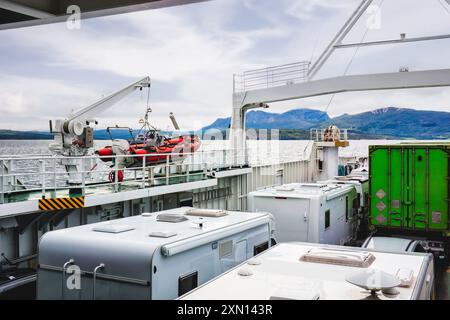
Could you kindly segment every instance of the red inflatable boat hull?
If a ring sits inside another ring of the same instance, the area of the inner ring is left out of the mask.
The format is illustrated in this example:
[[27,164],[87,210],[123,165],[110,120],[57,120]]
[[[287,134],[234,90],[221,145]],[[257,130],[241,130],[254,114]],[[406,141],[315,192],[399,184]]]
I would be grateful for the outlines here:
[[[142,155],[142,157],[133,157],[142,164],[145,156],[147,165],[165,163],[163,162],[180,160],[186,157],[186,153],[190,154],[195,152],[200,148],[201,142],[197,136],[181,136],[177,138],[165,139],[160,146],[148,148],[143,144],[131,144],[128,153],[131,155]],[[104,162],[109,162],[113,160],[112,158],[108,158],[108,156],[114,156],[112,146],[107,146],[97,151],[98,154]]]

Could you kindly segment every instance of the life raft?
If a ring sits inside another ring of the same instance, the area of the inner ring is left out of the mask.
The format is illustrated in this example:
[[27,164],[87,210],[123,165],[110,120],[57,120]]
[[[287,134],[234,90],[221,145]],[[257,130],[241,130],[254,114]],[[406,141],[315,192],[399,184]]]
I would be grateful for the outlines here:
[[[194,136],[182,136],[175,138],[165,139],[157,146],[147,146],[141,143],[130,144],[127,154],[134,155],[142,155],[133,158],[140,163],[143,163],[145,157],[146,159],[146,164],[151,165],[164,163],[168,161],[173,161],[183,159],[189,154],[196,152],[200,148],[201,142],[198,136],[192,135]],[[107,156],[114,156],[113,147],[111,146],[106,146],[96,152],[104,162],[110,162],[114,159]]]

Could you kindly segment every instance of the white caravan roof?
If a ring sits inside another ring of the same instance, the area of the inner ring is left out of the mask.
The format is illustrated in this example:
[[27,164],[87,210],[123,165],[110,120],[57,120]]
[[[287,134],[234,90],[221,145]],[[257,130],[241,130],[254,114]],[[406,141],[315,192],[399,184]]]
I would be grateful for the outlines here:
[[[48,232],[41,238],[39,248],[39,265],[62,266],[70,259],[74,259],[76,264],[84,270],[92,270],[98,263],[99,259],[106,263],[114,261],[111,272],[119,274],[126,273],[134,274],[141,265],[147,265],[156,250],[160,250],[163,255],[170,256],[209,242],[258,226],[271,223],[269,213],[252,213],[225,211],[226,215],[215,217],[203,217],[186,215],[187,211],[193,209],[188,207],[163,211],[98,223],[91,224]],[[167,222],[157,221],[157,216],[166,215],[170,217],[182,216],[187,220],[180,222]],[[214,211],[203,210],[206,216]],[[199,223],[204,224],[200,229]]]
[[250,195],[260,197],[272,197],[295,198],[303,198],[301,199],[316,197],[327,196],[328,199],[332,199],[348,192],[355,188],[351,185],[346,184],[328,183],[293,183],[291,184],[287,184],[280,186],[264,188],[250,193]]
[[425,254],[404,254],[380,252],[369,252],[376,258],[368,268],[301,261],[300,258],[311,249],[327,248],[334,250],[348,250],[352,253],[360,254],[364,252],[369,253],[368,249],[301,243],[283,243],[272,248],[247,262],[242,264],[180,298],[190,300],[212,299],[217,300],[269,300],[274,297],[299,300],[309,299],[332,300],[350,300],[371,299],[375,298],[369,292],[346,281],[347,277],[360,273],[366,270],[380,270],[395,276],[400,268],[407,268],[413,271],[413,282],[409,288],[397,287],[398,295],[388,297],[381,293],[376,296],[377,299],[412,299],[418,295],[421,287],[421,280],[425,278],[428,266],[432,258]]

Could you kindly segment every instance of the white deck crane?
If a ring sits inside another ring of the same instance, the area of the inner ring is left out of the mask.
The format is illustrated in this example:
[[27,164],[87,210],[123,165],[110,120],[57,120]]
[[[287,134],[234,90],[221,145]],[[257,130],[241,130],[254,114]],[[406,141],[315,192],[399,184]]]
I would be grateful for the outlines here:
[[74,112],[64,119],[58,119],[54,121],[50,121],[50,130],[54,135],[54,140],[49,146],[50,151],[55,155],[64,156],[60,164],[64,165],[69,175],[69,183],[74,184],[79,184],[82,176],[78,173],[80,168],[84,171],[87,169],[82,164],[80,157],[93,154],[93,129],[90,125],[93,123],[98,124],[94,117],[108,109],[130,94],[138,90],[143,90],[143,88],[150,88],[151,84],[150,78],[148,76],[116,92],[89,106]]

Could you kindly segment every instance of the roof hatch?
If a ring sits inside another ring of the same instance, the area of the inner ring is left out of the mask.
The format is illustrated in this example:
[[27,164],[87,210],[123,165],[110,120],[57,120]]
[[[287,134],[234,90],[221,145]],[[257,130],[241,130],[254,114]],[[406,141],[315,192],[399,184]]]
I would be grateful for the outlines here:
[[156,218],[157,221],[162,222],[178,223],[183,222],[188,220],[188,218],[183,215],[177,214],[158,214]]
[[157,231],[150,233],[149,237],[164,238],[168,238],[176,236],[177,234],[176,232],[168,231]]
[[312,248],[300,258],[301,261],[317,263],[338,265],[356,267],[364,268],[368,268],[372,264],[375,259],[375,257],[372,253],[368,252],[364,252],[348,250],[343,250],[323,248]]
[[123,224],[105,224],[93,228],[92,230],[96,232],[112,233],[114,234],[121,233],[133,230],[136,229],[132,226]]
[[189,209],[186,213],[186,215],[192,216],[205,217],[222,217],[228,215],[227,211],[223,210],[202,209]]

